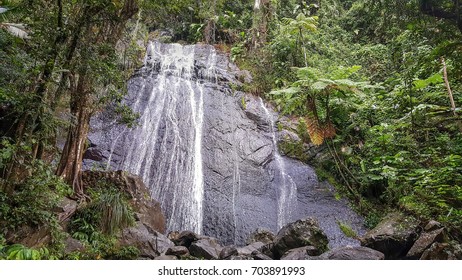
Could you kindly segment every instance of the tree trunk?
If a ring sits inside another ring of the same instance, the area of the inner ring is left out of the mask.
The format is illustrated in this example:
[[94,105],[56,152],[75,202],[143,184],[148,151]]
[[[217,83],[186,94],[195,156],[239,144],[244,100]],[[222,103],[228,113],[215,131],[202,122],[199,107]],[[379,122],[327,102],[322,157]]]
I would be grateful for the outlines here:
[[268,18],[270,10],[270,6],[271,4],[269,0],[255,0],[254,9],[252,35],[252,44],[251,48],[255,50],[259,48],[265,44],[267,40],[267,28]]
[[87,79],[84,75],[79,78],[77,88],[74,90],[77,92],[71,94],[71,113],[74,118],[75,123],[73,123],[69,126],[66,141],[57,170],[57,175],[62,177],[69,184],[73,187],[75,196],[79,198],[84,198],[84,195],[81,176],[81,169],[87,136],[89,131],[89,123],[91,115],[90,97],[90,93],[87,89]]
[[[56,173],[72,186],[76,197],[80,199],[85,199],[81,175],[81,170],[84,153],[86,149],[86,140],[88,135],[90,119],[95,109],[94,105],[93,90],[103,85],[97,85],[88,65],[85,69],[77,68],[78,79],[77,86],[71,87],[70,96],[71,94],[70,109],[73,119],[73,123],[69,126],[66,141]],[[81,48],[104,43],[114,46],[119,39],[126,23],[138,10],[137,0],[126,0],[123,7],[117,14],[114,21],[103,24],[87,24],[83,35],[76,34],[70,44],[67,56],[66,64],[70,63],[74,52]],[[104,6],[99,6],[82,16],[90,19],[99,13]]]

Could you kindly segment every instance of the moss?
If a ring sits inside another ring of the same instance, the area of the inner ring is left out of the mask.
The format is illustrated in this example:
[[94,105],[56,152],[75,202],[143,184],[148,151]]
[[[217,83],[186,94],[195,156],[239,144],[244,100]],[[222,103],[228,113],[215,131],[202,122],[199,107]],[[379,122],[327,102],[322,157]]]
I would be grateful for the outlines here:
[[279,141],[278,146],[279,150],[285,155],[289,157],[297,159],[301,161],[305,162],[308,160],[308,156],[305,152],[304,142],[300,141],[286,140]]
[[241,106],[243,110],[246,110],[247,104],[246,103],[245,96],[242,96],[241,101]]
[[305,120],[302,118],[300,118],[297,126],[297,130],[296,132],[297,134],[304,143],[308,143],[312,141],[311,140],[307,130],[307,126]]
[[357,238],[358,236],[358,234],[353,230],[351,226],[346,223],[345,223],[341,221],[337,221],[337,223],[340,229],[345,235],[346,236],[352,238]]
[[282,131],[284,128],[283,124],[280,122],[278,122],[277,125],[277,129],[278,131]]

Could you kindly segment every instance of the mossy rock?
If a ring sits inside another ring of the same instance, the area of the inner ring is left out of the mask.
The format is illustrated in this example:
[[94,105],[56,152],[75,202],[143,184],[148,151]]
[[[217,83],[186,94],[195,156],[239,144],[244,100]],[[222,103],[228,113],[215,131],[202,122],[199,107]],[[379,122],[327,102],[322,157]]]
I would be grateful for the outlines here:
[[328,250],[328,239],[326,235],[321,229],[317,220],[313,218],[309,217],[307,218],[298,220],[283,227],[276,236],[274,243],[274,253],[276,257],[281,257],[288,251],[291,249],[308,246],[313,246],[317,251],[316,255],[319,255]]
[[404,257],[418,237],[419,221],[412,217],[399,212],[392,212],[385,217],[376,227],[365,234],[361,239],[361,245],[367,247],[377,250],[385,254],[385,259],[398,259]]

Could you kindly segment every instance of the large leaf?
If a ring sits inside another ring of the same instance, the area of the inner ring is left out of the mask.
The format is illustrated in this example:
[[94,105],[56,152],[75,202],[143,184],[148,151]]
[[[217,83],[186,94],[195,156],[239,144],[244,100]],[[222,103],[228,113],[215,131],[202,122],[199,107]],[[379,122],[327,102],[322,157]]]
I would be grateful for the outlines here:
[[300,92],[301,90],[300,88],[296,87],[289,87],[289,88],[278,90],[271,91],[269,94],[272,95],[291,94],[296,94]]
[[24,39],[28,39],[29,37],[25,27],[23,24],[9,23],[0,23],[0,26],[7,30],[8,32],[14,36]]
[[331,85],[331,84],[324,81],[318,81],[314,83],[311,86],[312,89],[317,91],[321,91],[325,89],[330,85]]

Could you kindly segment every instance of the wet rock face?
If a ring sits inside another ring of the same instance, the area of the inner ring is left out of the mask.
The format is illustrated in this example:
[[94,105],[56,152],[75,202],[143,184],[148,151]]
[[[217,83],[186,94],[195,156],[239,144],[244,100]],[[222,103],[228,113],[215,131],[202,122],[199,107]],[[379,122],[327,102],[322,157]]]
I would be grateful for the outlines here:
[[[129,93],[125,102],[141,114],[140,127],[129,129],[117,124],[110,113],[105,112],[91,121],[92,131],[89,137],[92,149],[84,163],[87,168],[98,166],[104,169],[127,170],[142,177],[154,198],[160,202],[166,217],[167,231],[182,231],[187,230],[215,237],[224,245],[233,244],[244,245],[250,234],[258,228],[266,228],[275,233],[285,224],[307,216],[317,216],[330,239],[333,247],[359,243],[345,237],[337,226],[336,219],[347,222],[361,234],[361,220],[347,207],[346,203],[335,199],[331,191],[319,185],[315,172],[311,167],[299,161],[282,156],[276,161],[277,150],[273,139],[280,139],[276,126],[277,116],[271,108],[264,108],[263,102],[257,98],[232,89],[242,83],[238,80],[243,74],[236,66],[229,62],[226,55],[217,52],[209,45],[186,46],[157,44],[148,54],[145,65],[129,83]],[[294,201],[286,201],[287,192],[282,191],[282,187],[289,182],[295,185]],[[282,209],[287,209],[284,218],[280,218]]]

